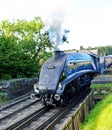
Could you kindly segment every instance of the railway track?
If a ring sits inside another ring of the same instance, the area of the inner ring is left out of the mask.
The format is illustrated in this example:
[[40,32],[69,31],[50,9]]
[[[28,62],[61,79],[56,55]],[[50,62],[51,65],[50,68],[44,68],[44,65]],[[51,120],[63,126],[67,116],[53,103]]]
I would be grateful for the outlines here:
[[[48,109],[47,107],[43,107],[38,100],[32,99],[27,99],[22,102],[20,102],[13,106],[13,105],[7,108],[3,109],[0,110],[0,130],[52,130],[57,123],[75,106],[79,104],[84,99],[87,94],[83,94],[82,96],[78,96],[77,99],[72,99],[69,105],[65,108],[60,107],[52,109]],[[31,102],[26,105],[22,105],[26,103],[24,102]],[[17,109],[16,108],[14,112],[15,105]],[[5,113],[7,114],[4,114]]]
[[[0,112],[5,109],[12,107],[10,106],[15,106],[15,105],[20,103],[20,105],[23,101],[23,103],[26,102],[27,98],[28,100],[31,99],[31,96],[32,92],[31,92],[27,94],[19,97],[11,100],[6,103],[2,104],[0,104]],[[30,101],[31,101],[32,100],[30,100]]]
[[[86,95],[81,95],[83,96],[78,96],[77,99],[78,100],[72,99],[69,105],[65,108],[59,107],[54,109],[50,109],[45,113],[41,116],[38,116],[38,115],[33,118],[35,119],[31,120],[33,121],[29,123],[28,121],[26,126],[26,124],[24,124],[24,127],[19,127],[19,128],[20,129],[27,130],[54,130],[55,125],[59,122],[60,122],[60,120],[66,116],[66,114],[70,112],[70,110],[81,103],[79,102],[81,102],[85,99]],[[17,129],[14,130],[18,130],[18,129],[17,127]]]
[[[27,111],[31,111],[29,110],[35,111],[39,108],[43,106],[39,103],[39,99],[31,99],[30,96],[27,96],[19,100],[17,100],[13,102],[11,102],[5,105],[1,106],[0,111],[0,130],[2,130],[6,128],[7,126],[8,125],[9,125],[15,122],[15,120],[19,119],[19,118],[21,119],[23,117],[25,117],[25,113],[27,113]],[[21,118],[20,117],[21,115]]]

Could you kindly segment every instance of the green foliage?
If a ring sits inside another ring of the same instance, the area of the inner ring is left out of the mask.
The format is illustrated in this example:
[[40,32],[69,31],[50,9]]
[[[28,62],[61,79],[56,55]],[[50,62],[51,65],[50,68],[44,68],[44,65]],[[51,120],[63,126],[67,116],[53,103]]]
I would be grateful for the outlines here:
[[33,19],[35,20],[30,21],[22,20],[8,21],[8,20],[0,22],[0,79],[20,78],[27,77],[32,77],[37,76],[39,75],[40,67],[39,61],[43,58],[45,61],[49,56],[50,55],[47,56],[46,48],[50,48],[48,49],[52,48],[52,47],[49,41],[49,37],[47,33],[42,34],[40,33],[42,28],[44,27],[44,25],[40,17],[37,17]]
[[102,56],[111,55],[112,55],[112,46],[104,46],[106,47],[101,46],[103,47],[98,47],[98,55]]
[[112,94],[109,95],[101,101],[98,103],[97,103],[95,107],[87,117],[82,125],[81,124],[80,130],[112,130],[112,118],[111,120],[112,114]]
[[7,102],[7,93],[4,92],[0,92],[0,104],[3,103]]
[[107,83],[105,84],[93,84],[92,83],[91,88],[107,88],[110,87],[108,88],[112,87],[112,83]]

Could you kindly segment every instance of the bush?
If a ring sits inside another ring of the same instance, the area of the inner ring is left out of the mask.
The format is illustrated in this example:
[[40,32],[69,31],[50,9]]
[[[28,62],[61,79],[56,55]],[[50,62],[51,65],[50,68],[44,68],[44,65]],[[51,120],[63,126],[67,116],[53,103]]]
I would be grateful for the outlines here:
[[13,77],[9,74],[5,74],[1,76],[1,79],[8,80],[12,78]]

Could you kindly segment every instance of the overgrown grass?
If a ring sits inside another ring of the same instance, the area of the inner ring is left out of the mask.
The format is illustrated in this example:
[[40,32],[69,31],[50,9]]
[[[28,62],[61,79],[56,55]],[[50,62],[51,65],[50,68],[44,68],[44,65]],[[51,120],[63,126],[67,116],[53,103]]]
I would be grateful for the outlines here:
[[103,88],[108,87],[112,87],[112,83],[108,83],[104,84],[93,84],[92,83],[91,88]]
[[81,123],[80,130],[112,130],[112,94],[111,94],[107,96],[102,100],[103,101],[98,102],[94,108],[86,118],[83,123],[82,125]]
[[4,92],[0,92],[0,104],[3,103],[7,102],[7,93]]

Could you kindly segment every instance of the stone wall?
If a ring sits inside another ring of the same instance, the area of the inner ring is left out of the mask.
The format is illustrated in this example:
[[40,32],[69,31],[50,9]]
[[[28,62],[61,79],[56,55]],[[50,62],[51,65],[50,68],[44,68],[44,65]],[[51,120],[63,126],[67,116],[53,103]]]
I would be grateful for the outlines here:
[[33,85],[38,82],[38,78],[23,78],[21,79],[17,79],[5,81],[1,81],[0,84],[0,96],[1,98],[5,98],[9,100],[12,99],[13,99],[28,93],[32,91],[33,91]]

